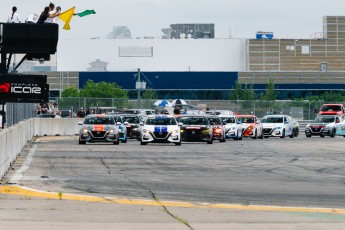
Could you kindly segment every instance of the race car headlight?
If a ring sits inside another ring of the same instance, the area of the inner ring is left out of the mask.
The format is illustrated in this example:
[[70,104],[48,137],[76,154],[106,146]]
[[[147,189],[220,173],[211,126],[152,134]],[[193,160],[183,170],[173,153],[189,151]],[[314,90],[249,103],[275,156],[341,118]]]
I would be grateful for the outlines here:
[[88,133],[88,129],[84,128],[86,129],[84,129],[81,131],[85,134]]
[[185,130],[180,130],[181,133],[185,132],[183,131]]
[[207,129],[203,130],[203,133],[209,133],[210,131],[210,129]]
[[171,133],[174,134],[178,133],[178,130],[172,130]]
[[137,128],[133,128],[133,131],[139,131],[139,129]]
[[235,127],[231,127],[230,130],[235,130],[237,128]]
[[281,126],[277,126],[277,127],[274,128],[276,129],[282,129],[282,127]]
[[111,129],[112,130],[109,130],[110,135],[111,134],[115,133],[115,130]]
[[143,129],[143,133],[145,133],[149,134],[151,132],[149,130]]
[[222,129],[221,128],[217,128],[213,131],[216,133],[221,133],[222,131]]

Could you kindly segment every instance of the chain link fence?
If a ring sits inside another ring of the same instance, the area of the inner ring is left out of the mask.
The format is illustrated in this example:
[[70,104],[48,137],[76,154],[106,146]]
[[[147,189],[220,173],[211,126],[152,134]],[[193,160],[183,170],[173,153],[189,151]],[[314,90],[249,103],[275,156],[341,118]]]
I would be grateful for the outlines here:
[[[322,104],[329,103],[338,103],[345,104],[342,102],[329,102],[319,101],[315,102],[307,101],[244,101],[238,100],[234,101],[226,100],[185,100],[187,104],[198,106],[200,108],[212,110],[230,110],[234,112],[236,111],[240,114],[253,114],[260,118],[268,114],[286,114],[291,116],[298,120],[311,120],[315,118]],[[141,100],[118,99],[110,98],[111,99],[99,98],[57,98],[53,100],[58,102],[60,111],[64,110],[68,110],[72,115],[78,112],[79,108],[84,107],[86,111],[90,108],[108,108],[108,111],[119,111],[123,109],[154,109],[157,107],[153,104],[158,100],[145,99]],[[36,116],[35,104],[29,103],[7,103],[5,107],[6,115],[6,120],[5,127],[9,127],[14,125],[23,120]],[[102,112],[106,112],[107,110],[102,109]]]
[[[309,120],[314,119],[322,104],[332,102],[316,101],[318,102],[310,101],[290,101],[286,100],[282,101],[260,101],[256,100],[252,101],[237,100],[233,101],[229,100],[185,100],[187,104],[198,106],[200,108],[207,108],[210,110],[227,110],[236,111],[241,114],[255,114],[258,118],[268,114],[285,114],[290,115],[296,119],[303,120]],[[157,107],[153,104],[158,100],[146,99],[138,100],[120,99],[88,98],[57,98],[56,100],[59,104],[59,110],[69,110],[75,113],[82,107],[86,110],[90,108],[103,108],[107,107],[113,111],[119,111],[123,109],[154,109]],[[335,102],[339,104],[344,102]]]

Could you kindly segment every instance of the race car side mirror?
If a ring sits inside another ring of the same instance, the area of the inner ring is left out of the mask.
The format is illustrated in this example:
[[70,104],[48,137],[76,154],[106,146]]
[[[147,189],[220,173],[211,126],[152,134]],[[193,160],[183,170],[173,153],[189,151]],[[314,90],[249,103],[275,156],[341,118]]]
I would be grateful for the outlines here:
[[83,123],[84,122],[80,121],[79,120],[78,125],[83,125]]

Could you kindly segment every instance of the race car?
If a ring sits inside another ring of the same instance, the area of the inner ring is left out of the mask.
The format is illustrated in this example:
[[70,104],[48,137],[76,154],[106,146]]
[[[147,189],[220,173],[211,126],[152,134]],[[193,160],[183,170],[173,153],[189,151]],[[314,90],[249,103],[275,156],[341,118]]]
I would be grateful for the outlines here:
[[181,139],[182,141],[193,142],[207,142],[207,144],[212,144],[213,142],[213,131],[207,118],[207,116],[203,115],[188,115],[181,117],[179,120],[181,127]]
[[296,121],[291,117],[287,115],[267,115],[262,118],[261,122],[263,126],[263,133],[265,138],[273,137],[277,137],[284,138],[287,136],[291,137],[289,138],[294,138],[295,136],[295,127],[297,127]]
[[121,118],[122,118],[124,123],[126,123],[127,133],[127,138],[130,139],[138,139],[140,136],[140,130],[139,125],[141,118],[139,115],[125,114],[120,114]]
[[176,145],[181,145],[180,127],[178,125],[174,117],[170,115],[156,115],[152,116],[148,116],[145,123],[141,122],[142,127],[141,130],[141,139],[140,141],[141,145],[145,145],[148,143],[173,143]]
[[208,119],[212,128],[213,132],[213,140],[219,140],[220,142],[224,142],[226,141],[226,137],[225,128],[223,125],[222,121],[221,121],[220,117],[216,116],[207,116]]
[[126,125],[128,125],[128,122],[123,122],[123,120],[121,116],[117,115],[112,115],[114,118],[115,122],[118,126],[119,130],[119,138],[122,144],[123,143],[127,143],[127,129]]
[[250,137],[253,139],[258,139],[256,138],[263,139],[263,127],[262,123],[259,122],[256,116],[252,115],[236,115],[236,118],[241,121],[242,125],[242,130],[244,138],[245,137]]
[[226,137],[227,139],[242,140],[243,135],[242,130],[242,126],[241,121],[237,119],[234,115],[219,115],[219,116],[224,124],[226,135]]
[[98,115],[87,115],[83,122],[77,123],[82,126],[79,132],[79,144],[86,144],[86,142],[111,142],[116,145],[120,144],[119,143],[119,131],[114,119],[112,115],[102,115],[96,114]]
[[[320,137],[331,136],[329,137],[334,137],[337,135],[344,135],[342,131],[344,122],[344,119],[340,116],[327,116],[329,117],[327,121],[328,121],[321,130],[320,133]],[[324,116],[321,116],[317,117],[321,119]]]

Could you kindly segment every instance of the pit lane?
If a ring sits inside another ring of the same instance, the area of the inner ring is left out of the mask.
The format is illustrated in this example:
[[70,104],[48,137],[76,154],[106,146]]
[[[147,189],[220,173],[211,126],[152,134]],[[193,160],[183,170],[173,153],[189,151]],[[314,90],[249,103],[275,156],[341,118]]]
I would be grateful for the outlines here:
[[[211,145],[204,143],[182,143],[182,147],[171,144],[150,144],[142,147],[136,140],[130,140],[125,144],[115,145],[101,143],[78,145],[77,137],[40,137],[33,141],[18,159],[12,171],[7,174],[3,184],[19,184],[30,188],[48,191],[60,191],[65,193],[132,198],[152,199],[209,203],[220,203],[250,205],[263,205],[338,208],[345,208],[345,178],[344,137],[328,138],[307,138],[301,135],[297,138],[272,138],[261,140],[245,139],[241,141],[228,140],[224,143],[215,142]],[[30,154],[31,160],[22,176],[13,181],[14,176]]]

